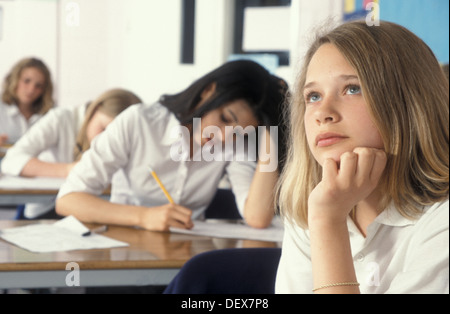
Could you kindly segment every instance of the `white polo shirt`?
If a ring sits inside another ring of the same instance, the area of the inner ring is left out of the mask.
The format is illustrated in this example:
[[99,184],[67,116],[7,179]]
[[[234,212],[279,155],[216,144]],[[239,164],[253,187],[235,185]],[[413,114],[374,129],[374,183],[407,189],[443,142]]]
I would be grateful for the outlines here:
[[13,144],[17,142],[33,124],[37,122],[42,116],[41,114],[35,114],[28,120],[20,113],[19,108],[15,105],[7,105],[0,102],[0,134],[4,134],[8,135],[8,143]]
[[[359,290],[364,294],[415,294],[422,293],[436,294],[449,293],[449,202],[447,198],[447,201],[424,208],[424,214],[419,220],[413,221],[405,218],[392,206],[378,216],[368,229],[366,239],[349,217],[348,223],[352,252],[357,279],[361,285]],[[287,223],[285,227],[285,235],[276,283],[276,293],[283,294],[289,293],[302,294],[312,293],[313,283],[309,232],[291,224]]]
[[152,105],[133,106],[125,111],[113,121],[103,133],[94,140],[89,151],[84,154],[81,161],[73,170],[60,190],[58,198],[73,192],[85,192],[96,195],[100,195],[104,189],[110,185],[113,174],[119,171],[124,172],[119,183],[115,177],[112,186],[111,202],[151,207],[167,204],[168,200],[149,171],[149,166],[155,171],[176,203],[193,210],[193,219],[200,218],[214,196],[222,176],[227,173],[241,214],[256,167],[256,161],[206,161],[195,157],[191,160],[174,161],[171,156],[171,149],[186,145],[181,137],[174,136],[174,129],[179,128],[180,123],[173,114],[163,105],[157,103]]
[[1,169],[2,173],[10,175],[18,176],[26,164],[33,158],[37,158],[49,162],[70,163],[74,161],[74,149],[77,135],[81,127],[84,120],[85,106],[70,109],[66,108],[55,108],[51,110],[34,125],[30,129],[13,147],[9,149],[1,165]]

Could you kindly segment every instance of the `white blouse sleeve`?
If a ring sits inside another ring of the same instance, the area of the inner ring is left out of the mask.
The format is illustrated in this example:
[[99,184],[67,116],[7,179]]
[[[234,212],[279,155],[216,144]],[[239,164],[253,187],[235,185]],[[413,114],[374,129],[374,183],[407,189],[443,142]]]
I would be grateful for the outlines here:
[[1,164],[1,169],[4,174],[18,176],[26,164],[33,158],[38,157],[38,155],[48,149],[57,145],[61,134],[59,124],[68,127],[72,124],[70,120],[70,112],[64,109],[53,109],[43,117],[27,132],[19,140],[13,147],[9,149]]
[[138,113],[134,105],[119,115],[103,132],[94,139],[89,150],[83,154],[81,161],[74,167],[67,179],[59,191],[58,198],[73,192],[83,192],[95,195],[99,195],[111,184],[111,180],[116,171],[128,165],[129,156],[133,139],[132,133],[134,121]]

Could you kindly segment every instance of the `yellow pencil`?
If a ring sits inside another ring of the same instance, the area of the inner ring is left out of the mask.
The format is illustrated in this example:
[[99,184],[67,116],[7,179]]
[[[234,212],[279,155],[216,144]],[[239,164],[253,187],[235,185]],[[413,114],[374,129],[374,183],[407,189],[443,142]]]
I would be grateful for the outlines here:
[[170,195],[164,186],[154,170],[150,167],[149,168],[149,169],[152,175],[164,193],[166,197],[172,205],[173,204],[175,203]]

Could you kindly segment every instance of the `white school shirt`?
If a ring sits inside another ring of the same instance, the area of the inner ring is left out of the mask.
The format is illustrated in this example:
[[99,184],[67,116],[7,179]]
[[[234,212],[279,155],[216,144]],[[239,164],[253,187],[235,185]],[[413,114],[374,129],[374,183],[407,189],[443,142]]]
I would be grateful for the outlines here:
[[[76,142],[76,137],[84,121],[86,105],[75,108],[56,108],[52,109],[34,125],[30,129],[13,147],[9,149],[1,164],[1,169],[2,173],[15,176],[19,176],[26,164],[33,158],[37,158],[43,161],[47,162],[70,163],[74,161],[74,149]],[[43,214],[54,208],[54,200],[47,203],[26,203],[24,217],[31,219]]]
[[242,215],[245,201],[256,167],[256,161],[215,161],[207,162],[202,158],[200,162],[187,160],[175,161],[171,159],[171,149],[177,149],[183,145],[183,138],[179,136],[174,136],[174,131],[180,127],[180,123],[173,114],[162,104],[157,103],[152,105],[134,106],[126,110],[110,124],[106,130],[94,140],[89,151],[84,154],[80,163],[73,169],[60,190],[58,198],[73,192],[84,192],[96,195],[100,195],[110,184],[112,175],[120,169],[123,173],[122,182],[112,182],[111,202],[117,203],[152,207],[168,204],[167,198],[149,171],[149,166],[155,171],[175,202],[192,210],[192,219],[202,218],[202,214],[213,199],[222,176],[227,173],[235,196],[237,205]]
[[47,162],[70,163],[74,161],[74,149],[76,141],[76,137],[81,127],[84,120],[85,106],[81,106],[76,108],[56,108],[52,109],[34,125],[30,129],[13,147],[9,149],[1,165],[2,173],[10,175],[19,176],[25,165],[33,158],[38,158]]
[[[351,246],[355,269],[361,293],[366,294],[449,294],[449,204],[448,200],[425,208],[424,213],[419,220],[412,221],[400,215],[396,209],[392,206],[378,216],[368,229],[366,239],[349,217],[348,223]],[[312,293],[313,285],[309,232],[295,225],[286,222],[282,254],[278,270],[276,282],[276,293],[281,294],[293,293],[298,294],[307,294]]]
[[7,105],[0,102],[0,135],[4,134],[8,135],[7,143],[13,144],[17,142],[33,124],[37,122],[43,115],[39,114],[35,114],[28,120],[20,113],[19,108],[15,105]]

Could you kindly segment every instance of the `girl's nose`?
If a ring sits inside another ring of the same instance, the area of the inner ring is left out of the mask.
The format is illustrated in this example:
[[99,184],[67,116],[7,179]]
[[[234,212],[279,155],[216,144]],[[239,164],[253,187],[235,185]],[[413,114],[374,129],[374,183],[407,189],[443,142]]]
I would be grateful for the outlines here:
[[329,123],[334,123],[338,121],[339,119],[339,114],[337,110],[336,109],[337,101],[331,97],[325,97],[317,108],[315,113],[316,123],[320,125],[322,124]]

